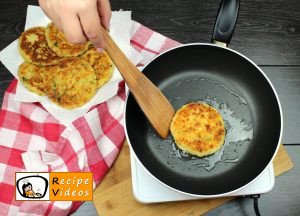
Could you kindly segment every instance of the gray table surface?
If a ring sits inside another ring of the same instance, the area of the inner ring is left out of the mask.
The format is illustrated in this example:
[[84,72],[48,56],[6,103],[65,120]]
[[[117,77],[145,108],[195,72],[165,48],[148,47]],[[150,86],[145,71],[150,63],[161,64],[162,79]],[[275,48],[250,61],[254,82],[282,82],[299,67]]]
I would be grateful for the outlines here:
[[[294,163],[293,169],[276,178],[275,186],[272,191],[261,196],[259,203],[260,210],[263,215],[300,215],[300,136],[300,59],[300,0],[242,0],[239,17],[234,35],[231,42],[230,47],[242,53],[259,65],[271,80],[279,96],[283,111],[284,126],[282,142],[285,146]],[[216,14],[220,1],[203,0],[199,1],[191,0],[158,1],[148,0],[111,0],[112,10],[131,10],[133,19],[157,31],[182,43],[197,42],[210,42],[211,34]],[[1,0],[0,5],[0,50],[18,37],[24,28],[27,4],[37,5],[37,0]],[[238,198],[215,209],[205,215],[211,216],[222,215],[254,215],[252,200],[245,198]],[[5,90],[13,78],[4,66],[0,63],[0,102]],[[97,215],[92,203],[86,202],[74,215],[78,216]]]

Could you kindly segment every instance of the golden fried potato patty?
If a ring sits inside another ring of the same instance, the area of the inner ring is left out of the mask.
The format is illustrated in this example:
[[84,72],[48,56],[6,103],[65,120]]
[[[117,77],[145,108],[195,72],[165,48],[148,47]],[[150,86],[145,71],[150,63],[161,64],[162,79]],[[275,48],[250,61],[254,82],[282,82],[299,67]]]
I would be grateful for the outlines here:
[[48,45],[45,35],[45,28],[41,27],[33,27],[23,32],[19,38],[19,51],[24,60],[27,62],[33,63],[33,64],[45,66],[46,65],[52,65],[58,63],[61,59],[58,55],[49,48]]
[[173,118],[170,126],[170,130],[173,137],[177,146],[188,153],[201,157],[213,154],[221,148],[224,143],[225,135],[225,127],[224,122],[222,117],[215,108],[204,103],[193,102],[185,105],[180,108],[175,114]]
[[32,92],[33,92],[39,95],[45,95],[45,85],[44,78],[43,74],[44,74],[43,68],[41,68],[35,65],[30,63],[24,62],[19,67],[18,73],[19,77],[20,80],[23,85]]
[[18,74],[21,82],[27,89],[39,95],[47,95],[51,101],[60,106],[67,109],[71,109],[79,107],[90,101],[98,89],[111,79],[114,69],[114,65],[108,54],[104,51],[100,53],[88,42],[84,44],[72,44],[67,41],[62,33],[55,26],[51,22],[46,28],[42,27],[34,27],[23,32],[19,38],[19,51],[25,61],[19,68]]
[[50,23],[46,28],[45,33],[48,44],[48,45],[58,56],[63,57],[74,57],[82,55],[83,53],[87,51],[90,45],[90,41],[83,44],[74,44],[67,41],[63,33],[60,31],[58,29],[53,23]]
[[48,79],[52,82],[46,88],[46,92],[51,101],[65,108],[70,109],[76,108],[81,106],[88,102],[96,93],[96,76],[94,71],[90,64],[81,58],[67,58],[62,61],[58,64],[50,67],[45,68],[48,74],[52,74],[52,78]]
[[109,56],[105,51],[101,52],[98,51],[93,47],[90,49],[85,53],[84,53],[82,57],[89,62],[95,71],[96,75],[97,84],[97,88],[99,88],[109,81],[112,75],[114,70],[114,66],[112,61]]

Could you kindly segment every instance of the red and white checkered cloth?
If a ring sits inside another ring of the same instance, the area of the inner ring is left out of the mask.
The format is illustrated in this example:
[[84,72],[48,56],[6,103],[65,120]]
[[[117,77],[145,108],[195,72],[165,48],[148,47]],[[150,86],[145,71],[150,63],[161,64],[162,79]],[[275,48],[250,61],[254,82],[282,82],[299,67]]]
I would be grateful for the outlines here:
[[[15,172],[36,172],[67,171],[71,172],[84,171],[93,173],[94,183],[94,187],[99,184],[106,174],[116,158],[122,146],[125,137],[123,123],[123,111],[126,97],[125,93],[124,82],[119,84],[119,90],[116,96],[105,102],[95,107],[83,116],[73,122],[71,126],[66,127],[61,124],[53,117],[38,103],[25,103],[14,100],[17,81],[13,80],[5,93],[2,108],[0,112],[0,215],[67,215],[74,211],[82,204],[81,202],[61,201],[15,201]],[[136,22],[132,21],[132,27],[131,31],[132,35],[131,44],[143,57],[142,65],[148,62],[159,53],[175,46],[179,45],[179,43],[163,36]]]

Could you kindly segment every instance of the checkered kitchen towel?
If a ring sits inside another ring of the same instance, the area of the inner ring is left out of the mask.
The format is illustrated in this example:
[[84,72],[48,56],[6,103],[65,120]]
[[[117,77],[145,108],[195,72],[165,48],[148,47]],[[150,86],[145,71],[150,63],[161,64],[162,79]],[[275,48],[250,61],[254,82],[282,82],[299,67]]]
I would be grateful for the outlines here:
[[[17,81],[14,79],[5,93],[2,108],[0,111],[0,215],[66,215],[76,210],[81,204],[81,202],[61,201],[49,202],[51,201],[15,201],[15,188],[14,184],[15,172],[36,172],[64,171],[75,172],[80,171],[93,172],[94,182],[94,187],[99,184],[115,160],[122,146],[125,137],[123,123],[123,110],[126,96],[125,93],[124,82],[119,84],[119,90],[116,96],[92,109],[86,114],[73,122],[71,126],[66,127],[61,124],[54,118],[38,103],[26,103],[15,101],[14,98]],[[131,31],[132,35],[131,44],[144,58],[141,65],[145,64],[158,54],[172,47],[179,45],[179,43],[163,36],[136,22],[132,21],[132,27]]]

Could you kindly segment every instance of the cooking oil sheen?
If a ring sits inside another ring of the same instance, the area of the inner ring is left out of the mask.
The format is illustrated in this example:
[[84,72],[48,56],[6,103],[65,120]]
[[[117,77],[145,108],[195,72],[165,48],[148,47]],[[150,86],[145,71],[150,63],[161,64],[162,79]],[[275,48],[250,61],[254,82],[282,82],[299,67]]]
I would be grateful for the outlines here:
[[[164,140],[157,136],[154,130],[149,123],[148,136],[153,137],[152,142],[156,149],[162,152],[161,160],[170,167],[175,169],[177,165],[184,171],[190,172],[191,169],[203,169],[210,173],[218,164],[233,164],[238,162],[242,152],[243,145],[248,145],[253,137],[253,127],[246,99],[221,83],[213,80],[201,78],[192,79],[180,80],[170,87],[172,95],[167,95],[171,103],[175,109],[178,109],[186,103],[195,102],[205,103],[217,109],[224,120],[226,129],[225,142],[219,151],[211,155],[199,158],[183,151],[177,147],[172,136],[170,135]],[[199,95],[190,96],[180,94],[190,86],[202,87],[204,88],[199,90]],[[222,96],[226,91],[226,100]],[[208,93],[207,89],[214,90]],[[242,110],[243,115],[239,114]],[[221,94],[217,94],[220,92],[224,92]],[[234,107],[230,107],[233,103]],[[239,110],[239,112],[234,110]]]

